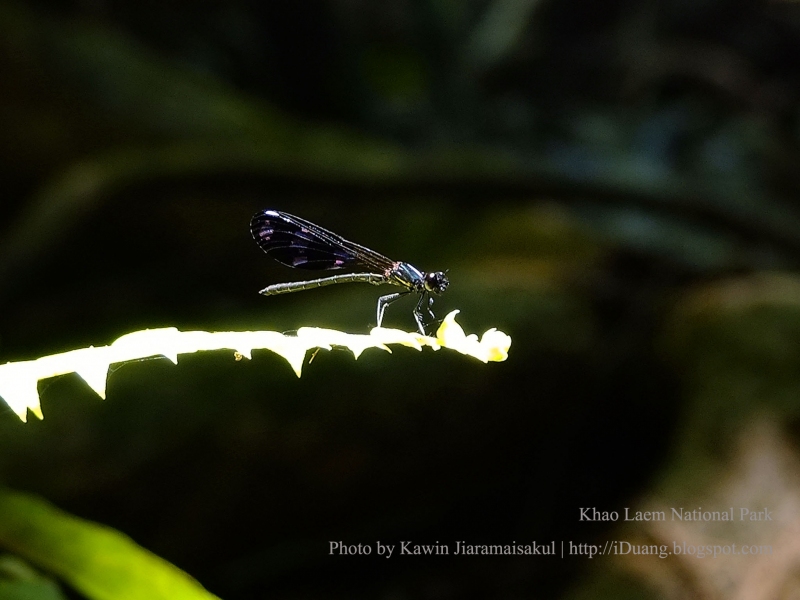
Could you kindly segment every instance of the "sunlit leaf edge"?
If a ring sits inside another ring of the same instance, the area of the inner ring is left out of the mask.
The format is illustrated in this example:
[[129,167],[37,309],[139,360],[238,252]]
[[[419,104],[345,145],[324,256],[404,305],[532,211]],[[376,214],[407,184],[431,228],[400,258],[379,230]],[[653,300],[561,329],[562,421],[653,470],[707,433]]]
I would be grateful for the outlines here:
[[180,331],[176,328],[150,329],[132,332],[122,336],[107,346],[82,348],[29,361],[10,362],[0,366],[0,395],[17,415],[25,422],[28,408],[39,418],[43,418],[38,391],[38,380],[75,372],[103,399],[106,395],[106,384],[110,365],[156,356],[164,356],[177,364],[178,355],[210,350],[233,349],[237,356],[250,358],[254,349],[268,349],[285,358],[299,378],[307,350],[318,348],[347,347],[357,359],[367,348],[377,348],[391,352],[388,345],[397,344],[421,350],[426,346],[433,349],[448,348],[473,357],[485,363],[507,360],[511,337],[493,328],[487,331],[479,338],[474,334],[467,335],[454,318],[459,311],[455,310],[446,316],[434,337],[395,329],[375,328],[368,334],[352,334],[335,330],[312,327],[301,327],[294,336],[272,331],[218,332],[194,331]]

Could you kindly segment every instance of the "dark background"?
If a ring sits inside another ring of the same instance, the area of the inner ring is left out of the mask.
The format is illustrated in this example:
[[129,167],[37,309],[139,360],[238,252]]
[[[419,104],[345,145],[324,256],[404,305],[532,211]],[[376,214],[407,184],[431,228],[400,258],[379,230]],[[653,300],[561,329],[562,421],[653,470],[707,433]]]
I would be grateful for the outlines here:
[[[0,414],[0,477],[5,485],[39,493],[67,511],[120,529],[224,598],[576,598],[598,578],[586,558],[330,557],[328,543],[426,543],[595,542],[610,535],[609,525],[579,523],[579,506],[619,511],[661,480],[664,469],[694,468],[676,458],[682,447],[721,459],[742,423],[767,406],[789,433],[796,430],[797,291],[792,274],[800,258],[799,155],[800,13],[795,2],[501,0],[479,1],[145,2],[91,0],[0,3],[0,358],[23,360],[111,340],[141,328],[288,331],[308,324],[365,333],[374,322],[376,288],[353,285],[267,299],[256,294],[264,286],[302,276],[264,256],[248,234],[249,217],[265,207],[286,210],[423,270],[449,269],[451,289],[434,304],[439,317],[456,308],[468,333],[498,327],[514,339],[508,362],[486,365],[450,352],[368,351],[356,361],[345,351],[320,352],[298,380],[284,361],[266,350],[238,363],[225,351],[114,366],[104,403],[74,374],[40,382],[45,420],[21,424],[9,409]],[[730,409],[712,384],[744,371],[759,381],[767,364],[782,394],[747,396]],[[784,277],[750,289],[734,313],[713,286],[778,272]],[[609,597],[658,597],[646,580],[602,573],[615,579]],[[414,330],[410,300],[390,307],[386,325]],[[712,414],[697,398],[714,398]],[[761,321],[741,319],[752,307]],[[778,302],[777,313],[757,312]]]

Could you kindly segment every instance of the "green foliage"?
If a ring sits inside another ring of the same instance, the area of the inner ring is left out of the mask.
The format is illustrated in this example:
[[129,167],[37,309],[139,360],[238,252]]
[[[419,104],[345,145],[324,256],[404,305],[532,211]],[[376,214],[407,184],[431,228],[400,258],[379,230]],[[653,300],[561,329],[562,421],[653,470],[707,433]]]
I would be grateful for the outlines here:
[[[126,536],[112,529],[74,517],[33,496],[0,489],[0,544],[39,567],[58,576],[93,600],[211,600],[216,597],[204,590],[199,583],[169,563],[137,545]],[[36,580],[20,581],[16,585],[9,583],[10,591],[20,594],[19,598],[58,598],[55,590]]]
[[64,600],[64,596],[53,581],[43,576],[19,558],[10,555],[0,556],[0,597],[4,600]]

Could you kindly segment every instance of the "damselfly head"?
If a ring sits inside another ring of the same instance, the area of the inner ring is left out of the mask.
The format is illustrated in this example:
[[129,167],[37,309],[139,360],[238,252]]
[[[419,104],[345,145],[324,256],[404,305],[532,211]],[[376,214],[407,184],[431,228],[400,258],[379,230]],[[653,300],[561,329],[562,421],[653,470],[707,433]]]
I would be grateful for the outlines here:
[[435,294],[441,294],[446,291],[446,290],[449,285],[449,281],[444,272],[430,272],[425,275],[425,281],[424,285],[426,290]]

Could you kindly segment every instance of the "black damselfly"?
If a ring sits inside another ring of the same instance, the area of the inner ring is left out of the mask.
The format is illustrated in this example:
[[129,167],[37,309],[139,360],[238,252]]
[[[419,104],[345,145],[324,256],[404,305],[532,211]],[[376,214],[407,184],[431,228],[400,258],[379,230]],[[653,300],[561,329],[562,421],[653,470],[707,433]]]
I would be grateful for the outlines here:
[[251,221],[251,233],[260,248],[280,263],[290,267],[311,270],[362,269],[368,272],[355,272],[305,281],[274,284],[259,291],[262,295],[274,295],[305,290],[339,283],[362,282],[374,285],[390,284],[405,288],[405,291],[379,297],[377,305],[377,326],[381,326],[386,307],[396,300],[410,293],[418,293],[419,299],[413,313],[421,334],[426,335],[423,310],[435,321],[432,309],[433,299],[432,294],[442,294],[450,284],[444,272],[423,273],[409,263],[394,261],[372,250],[348,240],[306,220],[280,211],[268,209],[256,214]]

